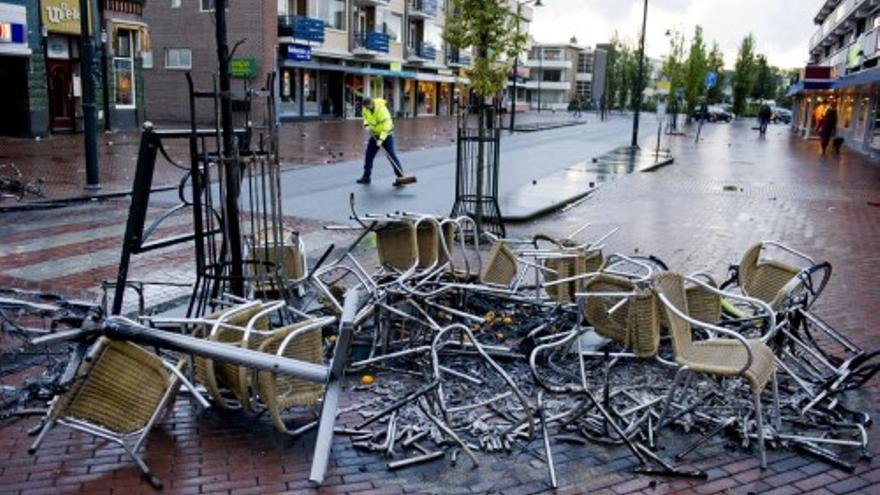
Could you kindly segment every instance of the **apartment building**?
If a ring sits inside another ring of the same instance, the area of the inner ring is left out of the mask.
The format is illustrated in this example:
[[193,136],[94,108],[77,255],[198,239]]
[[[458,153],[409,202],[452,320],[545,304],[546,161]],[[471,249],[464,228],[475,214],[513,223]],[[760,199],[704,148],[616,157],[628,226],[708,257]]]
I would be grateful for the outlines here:
[[[470,65],[470,50],[457,50],[442,42],[443,27],[451,8],[447,0],[278,0],[277,4],[252,0],[232,0],[229,9],[229,41],[244,40],[235,56],[244,60],[240,65],[250,68],[251,77],[264,77],[268,72],[277,71],[276,88],[279,116],[282,121],[318,118],[354,118],[360,116],[360,103],[364,97],[383,97],[396,115],[408,117],[453,114],[460,98],[465,80],[462,70]],[[186,116],[180,102],[186,101],[186,86],[180,86],[183,70],[198,74],[202,80],[216,71],[211,13],[213,0],[161,0],[150,3],[144,15],[150,23],[162,27],[154,31],[153,49],[165,59],[145,74],[149,100],[149,115],[177,121]]]
[[[529,78],[525,85],[528,91],[528,99],[531,109],[550,110],[566,110],[570,102],[576,97],[583,102],[595,105],[601,96],[601,90],[594,95],[593,84],[593,75],[596,68],[597,58],[592,48],[579,45],[574,37],[569,43],[533,43],[526,64],[530,71]],[[598,57],[599,62],[603,64],[599,71],[604,74],[604,57]]]
[[814,138],[817,122],[833,98],[838,111],[838,136],[843,137],[847,145],[859,150],[876,152],[880,150],[880,124],[877,113],[880,99],[880,4],[874,0],[824,0],[814,19],[817,29],[810,40],[808,65],[801,71],[797,82],[789,88],[789,95],[794,96],[794,117],[792,123],[793,128],[806,138]]

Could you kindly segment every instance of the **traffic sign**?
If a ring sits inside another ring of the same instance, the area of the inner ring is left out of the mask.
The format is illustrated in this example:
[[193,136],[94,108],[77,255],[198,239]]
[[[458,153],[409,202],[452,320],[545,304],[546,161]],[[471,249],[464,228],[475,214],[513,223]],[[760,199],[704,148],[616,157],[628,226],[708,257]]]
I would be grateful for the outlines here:
[[707,89],[710,89],[716,85],[717,81],[717,73],[713,71],[710,71],[706,74],[705,79],[705,85]]

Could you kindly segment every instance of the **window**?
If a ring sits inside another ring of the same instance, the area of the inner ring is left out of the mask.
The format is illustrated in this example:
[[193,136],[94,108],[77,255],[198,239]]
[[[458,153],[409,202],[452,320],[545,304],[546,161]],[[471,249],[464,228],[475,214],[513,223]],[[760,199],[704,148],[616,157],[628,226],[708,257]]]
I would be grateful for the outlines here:
[[590,96],[591,90],[591,83],[586,81],[576,81],[576,95],[586,98]]
[[214,10],[215,0],[200,0],[200,10],[203,11],[212,11]]
[[181,6],[181,0],[171,0],[171,8],[180,8]]
[[165,52],[165,69],[192,69],[192,53],[191,49],[185,48],[168,48]]
[[136,33],[134,31],[126,29],[116,29],[113,46],[114,56],[113,60],[114,84],[114,100],[116,108],[134,108],[135,104],[135,92],[133,70],[134,72],[134,62],[133,57]]
[[442,34],[442,29],[439,25],[432,23],[428,23],[425,27],[425,37],[424,41],[430,44],[434,47],[439,49],[443,45]]
[[376,8],[376,30],[389,35],[390,41],[401,41],[401,30],[403,22],[403,18],[401,14],[395,13],[385,9],[380,9]]
[[592,72],[592,66],[593,60],[592,53],[586,52],[581,52],[578,56],[578,72],[583,73],[588,73]]
[[345,0],[324,0],[318,3],[318,17],[325,22],[326,27],[334,29],[345,30],[346,26],[345,18],[346,4]]
[[562,81],[561,76],[561,71],[555,70],[547,70],[545,69],[542,73],[543,76],[542,79],[545,82],[558,82]]

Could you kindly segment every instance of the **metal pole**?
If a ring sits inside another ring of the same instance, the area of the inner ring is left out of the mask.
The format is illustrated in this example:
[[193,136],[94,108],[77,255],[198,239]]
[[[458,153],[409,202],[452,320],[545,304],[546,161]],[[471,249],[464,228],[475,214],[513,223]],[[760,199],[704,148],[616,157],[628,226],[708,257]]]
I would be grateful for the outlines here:
[[83,116],[84,138],[84,146],[86,165],[86,189],[96,190],[101,188],[99,177],[97,150],[97,111],[95,101],[94,64],[94,45],[90,30],[91,24],[90,20],[94,11],[89,6],[89,0],[79,0],[80,16],[80,38],[82,95],[81,102]]
[[639,65],[638,76],[635,83],[635,104],[631,147],[638,147],[639,120],[640,116],[640,109],[642,101],[642,86],[644,75],[645,53],[644,55],[646,23],[647,19],[648,0],[644,0],[643,17],[643,21],[639,46]]
[[538,112],[541,113],[541,80],[543,77],[543,47],[541,47],[539,54],[539,63],[538,86]]
[[232,160],[236,155],[233,128],[230,90],[231,86],[229,68],[229,50],[227,41],[226,9],[228,0],[215,0],[215,28],[219,74],[220,108],[221,119],[223,166],[225,177],[224,229],[229,248],[230,258],[230,269],[229,274],[231,281],[230,292],[238,296],[244,296],[243,268],[241,234],[238,202],[240,195],[241,179],[239,165]]
[[[514,132],[515,126],[516,99],[517,97],[517,86],[518,58],[519,54],[518,52],[514,59],[513,74],[513,79],[510,114],[510,120],[509,129],[511,133]],[[517,3],[517,28],[516,33],[518,38],[520,32],[520,26],[521,8],[522,4]]]

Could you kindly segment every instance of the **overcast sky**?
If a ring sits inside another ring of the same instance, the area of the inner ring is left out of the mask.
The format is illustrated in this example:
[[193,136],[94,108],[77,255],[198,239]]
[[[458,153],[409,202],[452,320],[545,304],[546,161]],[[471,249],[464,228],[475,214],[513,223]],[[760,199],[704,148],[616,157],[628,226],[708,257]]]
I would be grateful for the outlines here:
[[[758,53],[766,54],[771,64],[786,68],[802,67],[806,62],[809,38],[818,28],[811,22],[824,0],[649,0],[646,50],[650,57],[660,58],[668,53],[668,41],[664,34],[669,29],[677,29],[686,33],[689,41],[696,24],[702,25],[707,44],[716,39],[724,53],[728,69],[733,67],[739,43],[750,31],[756,36]],[[580,44],[593,45],[609,40],[615,31],[624,39],[635,43],[641,25],[643,0],[542,0],[544,7],[536,8],[530,34],[538,41],[565,42],[572,36],[576,36]]]

